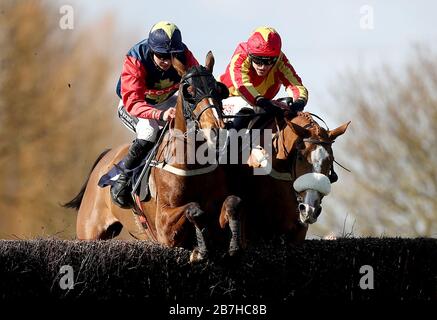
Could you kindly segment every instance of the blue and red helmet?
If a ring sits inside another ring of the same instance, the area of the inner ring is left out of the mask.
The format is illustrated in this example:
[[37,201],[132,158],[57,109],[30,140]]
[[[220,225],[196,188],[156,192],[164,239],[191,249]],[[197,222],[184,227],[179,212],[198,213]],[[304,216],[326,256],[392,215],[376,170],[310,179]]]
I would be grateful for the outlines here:
[[256,56],[271,57],[278,57],[281,52],[281,39],[279,35],[275,29],[270,27],[260,27],[255,30],[249,38],[247,42],[249,54]]
[[153,26],[149,32],[148,43],[152,51],[154,52],[166,54],[173,53],[179,53],[184,51],[184,46],[182,42],[182,38],[181,33],[177,26],[171,22],[165,21],[160,21]]

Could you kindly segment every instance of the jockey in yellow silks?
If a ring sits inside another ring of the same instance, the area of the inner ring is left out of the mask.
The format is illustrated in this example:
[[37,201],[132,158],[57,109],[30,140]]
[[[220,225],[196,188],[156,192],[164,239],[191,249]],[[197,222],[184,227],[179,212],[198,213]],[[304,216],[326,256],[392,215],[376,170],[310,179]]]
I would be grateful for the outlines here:
[[268,27],[259,27],[252,33],[247,42],[240,43],[237,47],[225,72],[219,79],[229,88],[231,97],[223,101],[224,113],[234,115],[242,109],[245,108],[253,109],[254,105],[269,113],[277,114],[282,109],[289,109],[285,104],[272,100],[279,91],[281,85],[284,85],[289,96],[293,98],[293,103],[292,108],[296,111],[302,111],[306,104],[308,99],[308,92],[304,85],[286,56],[281,50],[281,38],[274,28]]

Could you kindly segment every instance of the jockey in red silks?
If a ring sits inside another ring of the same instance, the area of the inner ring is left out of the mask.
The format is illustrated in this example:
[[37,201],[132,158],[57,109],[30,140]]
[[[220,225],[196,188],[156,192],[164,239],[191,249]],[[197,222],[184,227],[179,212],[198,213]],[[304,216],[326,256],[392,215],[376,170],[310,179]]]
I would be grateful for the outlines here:
[[191,52],[182,41],[181,32],[175,24],[166,21],[162,21],[155,24],[150,30],[148,38],[138,43],[129,50],[125,58],[120,79],[117,86],[117,93],[121,99],[118,109],[118,114],[123,123],[131,130],[136,133],[136,138],[133,142],[124,161],[124,165],[127,170],[119,175],[118,179],[111,188],[111,194],[115,203],[122,208],[130,208],[133,204],[129,171],[137,167],[152,148],[157,139],[157,133],[167,121],[175,117],[175,110],[176,98],[175,94],[178,90],[181,78],[172,65],[171,58],[173,54],[188,68],[199,65]]
[[220,79],[229,89],[231,97],[223,101],[224,113],[230,115],[234,115],[244,108],[253,109],[254,106],[262,109],[266,112],[278,115],[282,114],[282,109],[290,109],[285,104],[277,101],[272,101],[282,85],[284,85],[289,96],[293,98],[292,110],[297,111],[302,111],[306,104],[308,99],[308,92],[304,85],[287,58],[281,50],[281,39],[276,30],[270,27],[259,27],[252,33],[247,42],[240,43],[237,47],[225,72]]

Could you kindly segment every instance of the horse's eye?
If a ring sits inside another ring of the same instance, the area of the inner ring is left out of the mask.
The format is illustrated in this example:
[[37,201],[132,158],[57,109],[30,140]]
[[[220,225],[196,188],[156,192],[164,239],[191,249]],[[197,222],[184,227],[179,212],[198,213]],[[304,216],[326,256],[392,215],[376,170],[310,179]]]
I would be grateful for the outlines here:
[[303,161],[304,159],[303,155],[299,153],[297,156],[297,160],[299,161]]

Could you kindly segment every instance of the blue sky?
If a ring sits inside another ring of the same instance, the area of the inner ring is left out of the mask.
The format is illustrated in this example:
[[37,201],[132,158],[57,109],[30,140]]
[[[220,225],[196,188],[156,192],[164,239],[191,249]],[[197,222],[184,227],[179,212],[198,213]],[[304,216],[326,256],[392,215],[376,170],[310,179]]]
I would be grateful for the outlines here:
[[[87,0],[74,0],[69,2],[58,1],[62,4],[71,4],[75,10],[75,28],[82,28],[88,22],[113,11],[116,21],[116,27],[120,34],[133,39],[133,44],[146,36],[148,31],[155,22],[162,20],[168,20],[176,23],[182,31],[184,41],[202,64],[208,50],[212,50],[216,58],[215,76],[219,76],[224,70],[238,42],[245,41],[253,29],[260,25],[270,25],[276,28],[282,36],[284,53],[288,56],[310,93],[309,110],[321,113],[329,118],[329,88],[341,87],[342,83],[337,83],[338,75],[349,70],[370,70],[384,63],[394,66],[400,65],[408,56],[414,43],[418,43],[433,46],[437,39],[437,24],[435,17],[437,10],[437,2],[424,0],[413,1],[399,0],[371,1],[351,0],[323,1],[296,1],[276,0],[264,1],[196,0],[174,1],[100,0],[91,2]],[[363,12],[367,8],[373,9],[373,29],[360,29],[360,22],[368,11]]]

